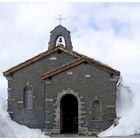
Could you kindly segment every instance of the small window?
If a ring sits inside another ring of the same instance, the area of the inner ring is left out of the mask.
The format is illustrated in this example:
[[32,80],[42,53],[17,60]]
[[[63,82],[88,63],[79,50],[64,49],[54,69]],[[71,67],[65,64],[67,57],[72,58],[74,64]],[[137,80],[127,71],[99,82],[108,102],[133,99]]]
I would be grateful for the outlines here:
[[32,87],[29,85],[27,85],[24,89],[24,108],[28,109],[32,109],[33,107],[33,98]]
[[94,100],[92,103],[92,119],[95,120],[100,120],[101,118],[100,119],[101,114],[100,109],[100,102],[98,100]]

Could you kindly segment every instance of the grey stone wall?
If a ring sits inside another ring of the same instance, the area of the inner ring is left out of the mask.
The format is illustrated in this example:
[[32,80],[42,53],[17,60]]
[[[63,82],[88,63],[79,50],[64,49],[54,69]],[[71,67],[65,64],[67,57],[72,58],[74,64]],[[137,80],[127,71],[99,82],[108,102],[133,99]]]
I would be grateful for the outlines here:
[[[115,107],[116,93],[115,95],[116,89],[116,80],[111,77],[110,74],[100,69],[93,65],[81,63],[80,65],[70,69],[52,77],[51,78],[51,79],[46,80],[46,100],[50,98],[50,100],[46,102],[46,127],[49,133],[60,133],[60,128],[59,124],[60,119],[59,117],[60,111],[59,113],[60,107],[60,101],[63,94],[74,94],[79,102],[79,117],[78,115],[79,123],[79,134],[89,134],[96,133],[96,131],[99,131],[104,130],[109,127],[112,123],[112,119],[116,117]],[[100,118],[99,120],[93,120],[91,116],[95,113],[93,112],[92,111],[92,102],[95,100],[99,100],[101,104],[100,107],[101,107]]]
[[[60,53],[56,52],[34,63],[33,64],[26,67],[12,74],[14,75],[10,76],[7,77],[8,81],[8,111],[10,114],[12,118],[12,119],[21,124],[24,124],[28,126],[28,127],[37,128],[45,128],[46,124],[45,123],[45,95],[46,91],[45,82],[41,80],[41,75],[48,72],[49,71],[65,64],[70,62],[76,58],[73,57],[63,52]],[[33,89],[33,109],[25,109],[23,105],[23,95],[24,87],[26,86],[27,80]]]
[[[116,87],[117,77],[112,77],[109,73],[104,71],[93,65],[83,63],[75,67],[56,75],[45,81],[41,80],[41,75],[49,71],[72,61],[77,58],[75,58],[63,52],[60,53],[56,52],[39,61],[20,70],[14,73],[11,76],[7,77],[8,81],[8,111],[11,115],[12,119],[21,124],[27,125],[28,127],[35,128],[46,129],[48,134],[60,133],[60,101],[63,95],[67,94],[71,94],[75,95],[78,101],[78,124],[79,134],[85,134],[87,135],[95,133],[98,131],[104,130],[110,126],[116,114],[115,109],[116,91]],[[25,109],[23,103],[23,92],[27,82],[27,80],[33,89],[33,109]],[[99,99],[100,103],[100,117],[97,121],[93,119],[94,112],[92,112],[92,102]]]

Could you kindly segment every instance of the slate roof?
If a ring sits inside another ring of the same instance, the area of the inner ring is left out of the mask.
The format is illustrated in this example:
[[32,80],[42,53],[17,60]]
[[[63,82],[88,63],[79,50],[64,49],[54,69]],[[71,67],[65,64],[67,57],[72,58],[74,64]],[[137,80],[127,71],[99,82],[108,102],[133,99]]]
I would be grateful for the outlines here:
[[4,72],[3,73],[4,76],[7,76],[23,68],[36,62],[53,53],[58,51],[62,51],[77,58],[77,59],[72,62],[69,63],[64,65],[49,72],[41,77],[43,79],[45,79],[49,77],[57,74],[68,69],[80,64],[84,62],[91,63],[89,64],[94,64],[98,67],[99,67],[104,70],[110,73],[116,73],[118,76],[120,73],[120,72],[114,69],[107,65],[96,60],[83,55],[78,53],[77,52],[65,49],[62,45],[59,45],[54,48],[50,49],[49,50],[39,54],[39,55],[36,56],[28,60],[13,67]]
[[66,49],[61,45],[54,48],[50,49],[49,50],[39,54],[36,56],[28,60],[13,67],[9,69],[4,72],[3,73],[4,76],[7,76],[23,68],[36,62],[53,53],[58,51],[59,50],[64,52],[77,58],[82,57],[80,56],[83,56],[78,53],[73,51],[70,51]]
[[120,74],[120,72],[111,68],[112,67],[107,67],[107,66],[97,62],[98,61],[94,61],[94,60],[84,56],[83,56],[80,58],[75,60],[70,63],[64,65],[49,72],[41,76],[41,79],[44,80],[48,79],[48,78],[58,74],[69,69],[74,67],[82,63],[86,63],[85,62],[87,63],[96,65],[96,66],[101,68],[103,70],[108,72],[112,74],[116,74],[114,75],[119,76]]

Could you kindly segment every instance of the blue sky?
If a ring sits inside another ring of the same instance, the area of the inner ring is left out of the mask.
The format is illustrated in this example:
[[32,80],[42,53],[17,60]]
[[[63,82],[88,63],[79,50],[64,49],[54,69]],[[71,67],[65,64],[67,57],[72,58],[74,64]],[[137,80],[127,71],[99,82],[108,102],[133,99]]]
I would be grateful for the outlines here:
[[58,25],[58,21],[54,20],[60,13],[67,19],[61,24],[71,31],[72,42],[74,50],[103,62],[120,71],[124,80],[124,81],[136,83],[140,84],[140,19],[140,3],[79,3],[81,2],[74,3],[70,2],[65,3],[55,2],[51,3],[43,2],[42,3],[36,2],[16,3],[0,3],[0,61],[1,65],[0,70],[0,92],[1,96],[5,96],[7,92],[7,83],[6,79],[2,76],[2,72],[13,66],[14,66],[42,52],[47,50],[49,41],[50,31],[54,29],[54,27]]

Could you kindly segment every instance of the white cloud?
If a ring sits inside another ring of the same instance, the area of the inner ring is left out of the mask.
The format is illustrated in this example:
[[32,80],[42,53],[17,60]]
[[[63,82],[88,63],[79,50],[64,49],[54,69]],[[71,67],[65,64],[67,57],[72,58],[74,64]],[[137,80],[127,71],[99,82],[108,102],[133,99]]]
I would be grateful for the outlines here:
[[[64,26],[71,31],[72,41],[74,49],[79,52],[96,59],[100,60],[113,67],[120,70],[126,81],[135,81],[140,83],[140,67],[138,64],[140,61],[140,42],[139,38],[140,34],[140,4],[133,4],[127,3],[123,4],[95,3],[65,3],[55,2],[49,3],[41,2],[43,3],[28,3],[4,3],[6,4],[0,3],[0,61],[1,65],[0,72],[1,72],[25,60],[34,56],[43,51],[47,50],[50,32],[57,24],[59,22],[54,19],[60,14],[67,18],[63,23]],[[5,81],[3,77],[0,81],[4,81],[4,88],[7,86]]]
[[[74,34],[74,43],[77,48],[76,49],[76,50],[80,50],[87,55],[94,57],[100,60],[121,71],[122,74],[127,82],[131,81],[135,82],[135,80],[140,83],[140,80],[138,80],[138,76],[140,79],[140,72],[139,74],[140,67],[138,64],[140,61],[140,45],[139,47],[140,42],[139,38],[140,34],[140,19],[138,15],[140,14],[140,4],[130,4],[124,3],[126,4],[103,4],[105,5],[98,4],[95,6],[94,4],[89,6],[87,5],[82,4],[79,6],[76,6],[80,8],[81,9],[75,8],[75,12],[73,9],[73,13],[77,13],[78,14],[77,21],[76,25],[72,25],[79,27],[79,30],[76,30]],[[85,19],[83,23],[81,19]],[[75,19],[77,15],[75,15],[74,17]],[[136,77],[137,74],[137,79]]]

